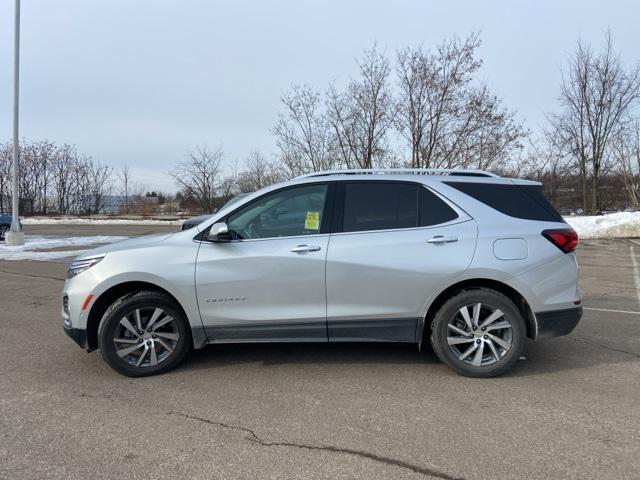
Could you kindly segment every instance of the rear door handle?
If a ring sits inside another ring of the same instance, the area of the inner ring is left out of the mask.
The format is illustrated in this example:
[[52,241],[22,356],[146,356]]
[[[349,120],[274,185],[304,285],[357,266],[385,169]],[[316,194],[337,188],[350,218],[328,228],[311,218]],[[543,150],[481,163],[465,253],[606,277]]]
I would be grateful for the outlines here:
[[439,244],[450,243],[458,241],[458,238],[454,236],[449,236],[437,235],[427,240],[428,243],[435,244]]
[[291,249],[290,251],[294,253],[304,253],[317,251],[321,250],[321,247],[316,245],[298,245],[298,246]]

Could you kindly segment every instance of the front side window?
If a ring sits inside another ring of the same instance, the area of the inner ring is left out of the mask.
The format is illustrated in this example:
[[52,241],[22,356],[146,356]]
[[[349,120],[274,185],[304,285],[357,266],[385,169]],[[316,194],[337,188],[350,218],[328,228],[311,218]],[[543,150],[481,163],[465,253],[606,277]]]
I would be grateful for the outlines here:
[[271,238],[320,234],[328,187],[324,185],[309,185],[285,189],[267,195],[229,215],[227,223],[231,238],[239,240]]

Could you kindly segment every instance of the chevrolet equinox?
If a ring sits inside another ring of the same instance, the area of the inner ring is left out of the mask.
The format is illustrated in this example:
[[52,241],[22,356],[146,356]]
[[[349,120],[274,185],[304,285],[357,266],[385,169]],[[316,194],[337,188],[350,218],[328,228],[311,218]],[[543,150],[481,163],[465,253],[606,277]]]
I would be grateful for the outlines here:
[[439,359],[461,375],[490,378],[508,371],[519,360],[526,338],[536,340],[568,334],[577,325],[582,313],[576,257],[577,235],[544,197],[540,183],[501,177],[475,170],[391,170],[351,170],[314,173],[257,191],[224,208],[200,224],[180,232],[136,238],[88,251],[70,263],[62,297],[63,326],[67,334],[88,351],[99,349],[106,363],[119,373],[133,377],[157,374],[177,367],[191,349],[219,343],[284,342],[408,342],[421,346],[429,342]]

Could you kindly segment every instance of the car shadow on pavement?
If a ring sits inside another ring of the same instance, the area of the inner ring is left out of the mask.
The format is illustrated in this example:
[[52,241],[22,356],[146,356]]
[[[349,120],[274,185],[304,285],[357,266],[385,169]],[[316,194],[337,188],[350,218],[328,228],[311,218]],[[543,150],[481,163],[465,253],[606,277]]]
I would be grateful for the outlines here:
[[[442,365],[429,345],[424,346],[420,352],[415,344],[373,343],[284,343],[224,344],[210,345],[192,353],[180,370],[192,370],[211,369],[253,363],[258,363],[264,366],[273,366],[290,364],[323,365],[338,365],[342,364],[361,365]],[[523,355],[515,368],[502,377],[520,377],[555,374],[566,371],[578,370],[607,365],[638,361],[638,356],[626,352],[588,343],[572,337],[565,337],[541,342],[527,341]],[[458,375],[451,371],[451,375]]]
[[258,362],[264,365],[303,364],[316,365],[339,364],[382,364],[386,365],[435,364],[439,362],[432,350],[427,348],[420,352],[415,344],[373,343],[280,343],[226,344],[209,345],[203,349],[192,352],[182,369],[207,369],[241,364]]
[[593,341],[587,337],[571,334],[572,335],[536,342],[527,342],[523,355],[526,359],[519,363],[513,371],[512,375],[520,377],[552,374],[562,372],[589,369],[596,367],[633,362],[638,362],[640,355],[622,350],[599,340]]

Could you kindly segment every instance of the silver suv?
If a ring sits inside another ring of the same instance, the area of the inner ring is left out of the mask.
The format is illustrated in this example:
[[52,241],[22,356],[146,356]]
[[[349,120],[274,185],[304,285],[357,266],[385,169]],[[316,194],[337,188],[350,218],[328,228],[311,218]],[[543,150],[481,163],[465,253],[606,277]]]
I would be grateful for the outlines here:
[[438,170],[357,170],[314,173],[260,190],[225,208],[191,230],[133,239],[92,250],[70,263],[62,297],[64,329],[78,344],[90,351],[99,348],[105,361],[115,370],[130,377],[162,373],[176,367],[191,349],[217,343],[258,342],[387,342],[430,343],[438,357],[453,370],[471,377],[490,377],[506,372],[517,362],[527,337],[534,340],[568,334],[577,324],[582,314],[576,257],[577,235],[543,196],[540,183],[498,177],[482,171]]

